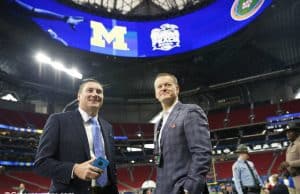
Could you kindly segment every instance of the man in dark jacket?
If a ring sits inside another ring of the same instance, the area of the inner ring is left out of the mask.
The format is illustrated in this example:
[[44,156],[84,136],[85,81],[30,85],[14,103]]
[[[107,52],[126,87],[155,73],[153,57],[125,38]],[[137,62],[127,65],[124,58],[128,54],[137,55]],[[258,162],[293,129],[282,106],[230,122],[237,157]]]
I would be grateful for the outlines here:
[[[77,110],[63,113],[54,114],[49,117],[40,140],[36,156],[35,165],[36,171],[41,175],[51,177],[52,180],[50,188],[50,193],[64,193],[87,194],[91,193],[96,194],[118,194],[116,178],[116,171],[114,159],[114,142],[112,130],[112,126],[98,115],[99,110],[103,103],[103,86],[97,81],[92,79],[88,79],[81,84],[78,93],[79,106]],[[107,169],[101,169],[96,167],[91,163],[98,157],[106,158],[109,162]]]

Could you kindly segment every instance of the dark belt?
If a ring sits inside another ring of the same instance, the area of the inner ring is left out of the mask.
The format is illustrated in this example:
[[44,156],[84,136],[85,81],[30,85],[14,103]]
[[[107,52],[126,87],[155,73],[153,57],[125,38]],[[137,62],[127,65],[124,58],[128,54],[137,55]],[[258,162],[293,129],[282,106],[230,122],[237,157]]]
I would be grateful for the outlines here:
[[244,185],[243,189],[244,191],[251,192],[260,192],[261,188],[259,187],[245,187]]
[[110,190],[110,186],[101,187],[97,186],[93,186],[95,187],[91,187],[92,194],[110,194],[111,188]]

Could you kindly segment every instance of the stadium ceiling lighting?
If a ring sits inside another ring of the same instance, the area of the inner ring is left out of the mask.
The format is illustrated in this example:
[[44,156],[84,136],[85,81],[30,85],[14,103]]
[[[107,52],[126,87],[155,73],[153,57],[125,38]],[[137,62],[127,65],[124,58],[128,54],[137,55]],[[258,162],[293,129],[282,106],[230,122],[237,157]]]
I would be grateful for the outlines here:
[[272,143],[271,146],[273,148],[282,148],[282,145],[278,142],[274,142],[276,143]]
[[143,133],[141,130],[139,130],[136,132],[136,136],[140,138],[142,137]]
[[252,151],[250,146],[247,146],[247,148],[249,152],[254,152]]
[[277,128],[279,129],[276,129],[273,131],[277,132],[281,132],[285,129],[281,128]]
[[286,141],[284,141],[283,144],[284,147],[286,147],[290,144]]
[[140,148],[131,147],[127,147],[127,151],[130,152],[138,152],[143,150]]
[[299,88],[294,98],[296,99],[300,99],[300,90]]
[[49,65],[55,69],[62,71],[73,77],[77,78],[78,79],[82,79],[83,76],[82,75],[77,69],[73,67],[70,69],[66,68],[62,62],[53,60],[49,57],[43,53],[41,52],[40,52],[35,55],[35,59],[40,63]]
[[263,149],[268,149],[270,146],[268,144],[264,144],[263,147]]
[[1,97],[2,100],[4,100],[16,102],[19,101],[11,94],[6,94],[6,95]]
[[150,149],[154,149],[154,144],[144,144],[144,148]]
[[253,148],[253,150],[261,150],[262,149],[262,145],[257,144],[257,146],[256,144]]
[[136,162],[133,160],[131,160],[131,163],[134,164]]
[[51,63],[51,58],[44,54],[45,53],[40,52],[36,54],[35,57],[36,60],[41,63],[47,63],[45,64]]

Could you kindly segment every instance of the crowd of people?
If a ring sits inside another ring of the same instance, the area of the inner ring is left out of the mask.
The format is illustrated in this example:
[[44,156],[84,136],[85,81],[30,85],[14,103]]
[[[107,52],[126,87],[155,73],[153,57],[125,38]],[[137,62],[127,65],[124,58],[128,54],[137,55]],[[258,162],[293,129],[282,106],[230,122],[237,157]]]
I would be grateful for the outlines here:
[[288,123],[282,133],[286,133],[287,137],[290,142],[286,152],[286,161],[283,161],[280,165],[278,171],[281,174],[274,174],[268,177],[263,181],[261,177],[258,173],[253,162],[249,161],[250,157],[248,149],[246,145],[242,144],[237,147],[236,153],[238,154],[238,158],[236,162],[232,165],[233,182],[227,185],[223,184],[219,185],[218,189],[214,189],[215,192],[219,192],[225,194],[235,193],[240,194],[300,194],[300,188],[299,186],[300,182],[300,171],[300,123],[292,121]]

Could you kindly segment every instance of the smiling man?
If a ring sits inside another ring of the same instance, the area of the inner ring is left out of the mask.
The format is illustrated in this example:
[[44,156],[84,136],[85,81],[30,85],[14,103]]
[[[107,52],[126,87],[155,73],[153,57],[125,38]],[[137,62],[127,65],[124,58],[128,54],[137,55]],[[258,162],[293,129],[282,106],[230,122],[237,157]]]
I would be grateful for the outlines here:
[[[54,114],[49,117],[40,140],[36,156],[35,167],[38,174],[52,178],[50,189],[50,193],[64,193],[87,194],[91,193],[96,194],[118,194],[116,183],[116,172],[114,159],[114,146],[112,130],[112,126],[106,121],[99,117],[98,113],[103,103],[104,98],[102,85],[97,80],[91,79],[87,79],[79,86],[78,97],[79,106],[77,110],[63,113]],[[109,160],[109,166],[103,170],[92,165],[93,160],[97,157],[101,157]]]
[[211,161],[211,144],[207,118],[204,112],[198,105],[192,104],[183,104],[178,100],[179,90],[177,79],[174,75],[167,73],[161,73],[156,76],[154,84],[156,98],[161,103],[162,109],[162,117],[158,124],[155,126],[154,140],[155,148],[154,152],[155,156],[155,162],[157,166],[157,186],[155,192],[157,194],[199,194],[207,192],[206,181],[206,175],[209,170]]

